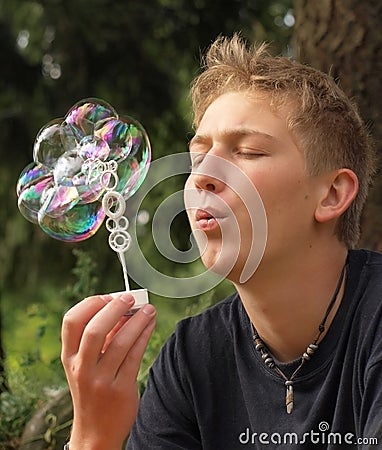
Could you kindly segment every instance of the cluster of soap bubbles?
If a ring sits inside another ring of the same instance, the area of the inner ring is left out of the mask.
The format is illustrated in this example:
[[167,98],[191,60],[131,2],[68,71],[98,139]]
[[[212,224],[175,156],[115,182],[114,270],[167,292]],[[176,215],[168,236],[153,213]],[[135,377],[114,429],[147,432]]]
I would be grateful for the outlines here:
[[95,234],[104,221],[106,214],[109,218],[114,206],[118,211],[118,219],[121,215],[119,209],[126,199],[133,195],[142,183],[147,173],[151,158],[151,151],[148,136],[140,123],[129,117],[120,117],[111,105],[100,99],[85,99],[75,104],[64,118],[54,120],[45,125],[39,132],[35,140],[33,152],[33,162],[24,169],[19,178],[17,185],[18,204],[20,211],[26,219],[39,225],[50,237],[69,242],[82,241]]

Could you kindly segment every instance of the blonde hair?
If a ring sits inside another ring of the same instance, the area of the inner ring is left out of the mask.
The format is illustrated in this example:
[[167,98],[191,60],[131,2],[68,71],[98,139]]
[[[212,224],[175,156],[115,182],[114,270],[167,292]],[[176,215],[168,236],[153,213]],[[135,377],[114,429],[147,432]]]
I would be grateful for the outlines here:
[[359,183],[359,192],[351,205],[338,221],[336,235],[351,249],[359,240],[361,213],[366,199],[370,183],[375,170],[375,155],[369,134],[359,114],[357,107],[344,93],[330,76],[311,67],[299,63],[287,57],[269,55],[266,43],[258,46],[248,46],[237,34],[231,38],[220,37],[213,43],[205,54],[203,72],[196,77],[191,86],[191,91],[194,119],[194,127],[198,126],[204,113],[210,104],[223,93],[230,92],[265,93],[269,96],[272,106],[276,108],[286,104],[291,108],[287,121],[288,127],[304,150],[308,173],[313,176],[323,172],[343,168],[349,168],[357,175]]

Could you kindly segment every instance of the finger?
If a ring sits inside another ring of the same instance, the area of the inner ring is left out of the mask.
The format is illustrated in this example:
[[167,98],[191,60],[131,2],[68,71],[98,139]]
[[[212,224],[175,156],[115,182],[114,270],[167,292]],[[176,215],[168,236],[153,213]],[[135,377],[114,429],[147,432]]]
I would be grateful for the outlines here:
[[105,353],[106,350],[108,346],[114,337],[122,327],[132,316],[128,315],[124,315],[118,322],[115,326],[108,334],[106,337],[104,345],[102,349],[101,353]]
[[156,325],[154,318],[148,325],[138,338],[130,351],[126,356],[119,368],[117,375],[118,378],[136,380],[138,376],[139,371],[143,356],[146,350],[148,344]]
[[62,342],[62,358],[65,359],[78,352],[79,347],[83,332],[85,327],[92,317],[102,309],[106,304],[112,300],[112,295],[98,295],[89,297],[74,306],[65,314],[63,318],[61,334]]
[[[113,338],[124,324],[132,317],[133,317],[135,313],[139,310],[139,308],[133,312],[130,311],[129,313],[125,314],[121,317],[119,321],[106,337],[105,342],[104,349],[103,347],[102,353],[104,353],[104,352]],[[149,309],[151,308],[150,306]]]
[[120,296],[116,297],[94,315],[85,327],[80,343],[78,351],[78,355],[84,363],[91,364],[96,364],[100,356],[105,343],[106,337],[118,323],[122,316],[130,310],[134,303],[134,297],[130,294],[123,294]]
[[[154,320],[156,313],[155,308],[151,305],[145,305],[122,327],[109,344],[107,349],[100,362],[100,370],[106,367],[110,370],[116,373],[128,354],[135,355],[134,358],[138,360],[138,371],[139,369],[140,360],[139,355],[143,353],[148,341],[149,337],[144,333],[146,329]],[[141,339],[142,334],[146,337],[142,341],[146,341],[146,345],[139,343],[137,351],[135,347]]]

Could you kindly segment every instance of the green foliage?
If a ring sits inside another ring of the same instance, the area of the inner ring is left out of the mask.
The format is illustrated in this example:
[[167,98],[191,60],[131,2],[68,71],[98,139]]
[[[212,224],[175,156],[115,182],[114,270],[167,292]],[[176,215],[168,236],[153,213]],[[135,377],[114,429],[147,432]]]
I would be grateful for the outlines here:
[[75,278],[74,284],[69,286],[64,290],[63,295],[72,303],[97,292],[99,282],[99,278],[97,274],[97,265],[92,255],[82,249],[75,248],[72,252],[76,259],[76,266],[71,270]]
[[[26,423],[43,403],[49,398],[49,391],[57,391],[67,384],[65,379],[59,356],[60,352],[60,343],[59,334],[61,318],[65,308],[72,304],[74,300],[82,297],[96,289],[98,279],[96,275],[97,267],[90,256],[82,250],[74,249],[73,253],[76,258],[76,263],[72,271],[74,281],[57,294],[57,289],[49,289],[45,287],[44,294],[50,298],[59,295],[63,303],[48,302],[43,298],[26,306],[24,310],[13,310],[7,307],[6,328],[11,330],[6,336],[6,345],[8,352],[6,364],[10,388],[10,392],[1,393],[0,416],[0,448],[9,449],[17,448],[19,439]],[[54,444],[55,434],[59,432],[62,427],[57,427],[52,416],[47,422],[47,428],[43,438],[45,442]],[[7,296],[6,303],[11,299]]]
[[24,379],[14,380],[16,388],[15,392],[4,392],[0,394],[0,448],[3,450],[10,450],[17,449],[21,433],[26,423],[31,417],[42,400],[42,396],[37,394],[35,386],[33,384],[33,379]]
[[3,450],[17,448],[17,442],[20,435],[20,430],[22,430],[25,425],[25,418],[28,417],[33,409],[33,405],[28,404],[25,398],[18,397],[7,392],[3,392],[0,396],[0,448],[5,449]]

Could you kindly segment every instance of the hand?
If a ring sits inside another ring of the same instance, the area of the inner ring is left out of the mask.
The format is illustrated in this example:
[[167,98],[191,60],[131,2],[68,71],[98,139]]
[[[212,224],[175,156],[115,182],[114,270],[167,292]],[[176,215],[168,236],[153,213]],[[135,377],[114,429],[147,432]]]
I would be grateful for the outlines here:
[[132,317],[124,316],[134,304],[134,298],[129,294],[123,294],[117,298],[107,295],[90,297],[77,304],[65,314],[62,327],[62,352],[61,357],[71,392],[74,411],[73,425],[70,441],[70,450],[115,450],[120,450],[135,420],[139,404],[138,386],[136,380],[143,355],[155,325],[155,308],[151,305],[145,305]]

